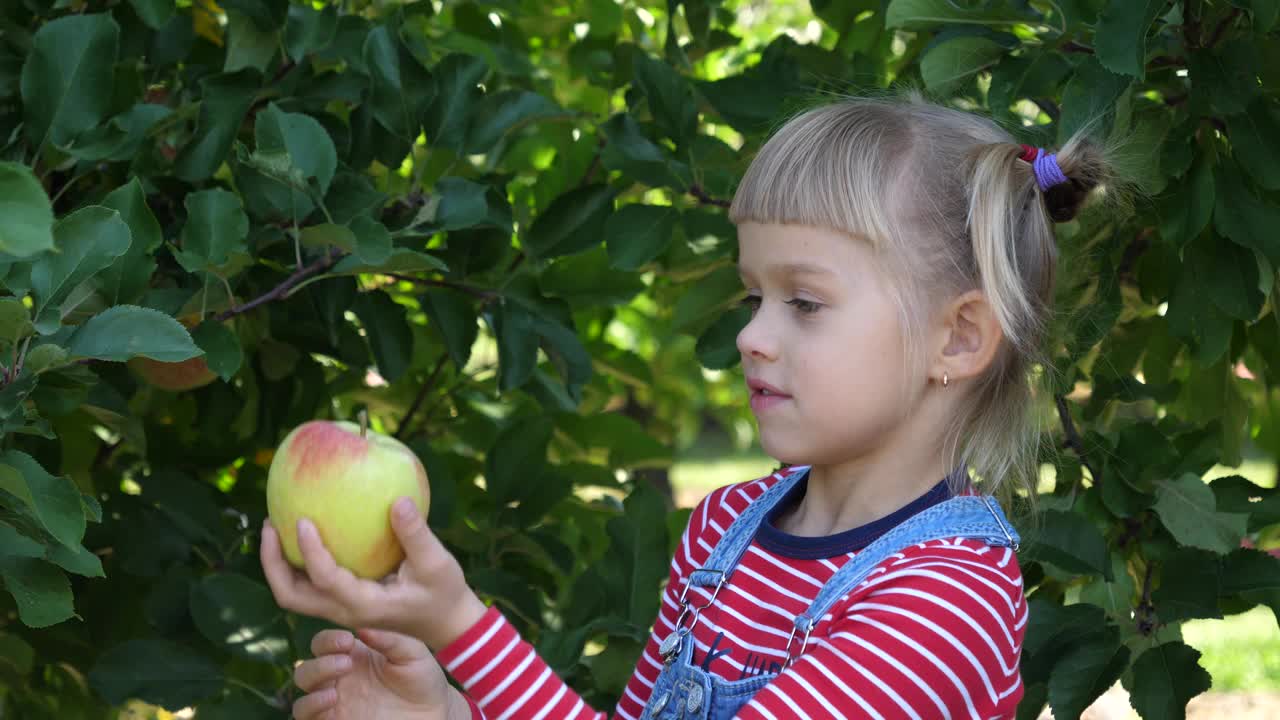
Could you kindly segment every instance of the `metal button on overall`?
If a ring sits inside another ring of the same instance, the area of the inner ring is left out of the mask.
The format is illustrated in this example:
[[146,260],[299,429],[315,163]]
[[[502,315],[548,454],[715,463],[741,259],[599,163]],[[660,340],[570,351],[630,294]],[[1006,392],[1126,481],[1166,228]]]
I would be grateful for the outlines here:
[[689,712],[696,713],[701,707],[703,699],[703,687],[699,684],[691,683],[688,689],[687,704]]
[[651,710],[651,717],[657,717],[659,713],[663,710],[670,699],[671,692],[667,691],[655,702]]

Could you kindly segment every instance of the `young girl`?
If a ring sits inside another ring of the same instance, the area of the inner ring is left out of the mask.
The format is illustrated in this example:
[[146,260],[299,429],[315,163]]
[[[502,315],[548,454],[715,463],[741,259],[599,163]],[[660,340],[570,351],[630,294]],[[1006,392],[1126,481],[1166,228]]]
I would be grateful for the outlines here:
[[[1052,222],[1070,219],[1104,175],[1104,163],[1091,143],[1073,138],[1056,155],[1021,145],[988,119],[911,97],[895,100],[848,99],[807,111],[788,122],[761,149],[736,192],[729,215],[739,228],[739,269],[753,317],[737,339],[761,443],[770,455],[792,466],[763,478],[718,489],[696,506],[671,565],[660,616],[613,717],[634,718],[1012,718],[1023,692],[1018,663],[1028,616],[1017,557],[1018,536],[993,496],[1033,487],[1036,433],[1029,423],[1030,374],[1050,309],[1056,255]],[[284,563],[273,528],[264,527],[261,562],[281,606],[351,626],[394,631],[322,632],[313,644],[317,658],[298,667],[295,681],[308,694],[294,706],[297,717],[478,717],[521,720],[602,718],[560,680],[495,608],[486,608],[465,583],[459,566],[415,513],[392,514],[408,558],[395,578],[382,584],[358,580],[334,565],[313,527],[304,521],[298,529],[308,573],[295,572]],[[468,692],[450,690],[428,650]]]

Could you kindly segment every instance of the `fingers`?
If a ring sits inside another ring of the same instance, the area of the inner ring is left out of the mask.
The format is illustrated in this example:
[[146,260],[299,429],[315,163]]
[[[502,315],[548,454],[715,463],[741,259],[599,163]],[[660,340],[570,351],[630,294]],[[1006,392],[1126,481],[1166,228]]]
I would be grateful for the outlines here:
[[393,504],[391,513],[392,527],[405,551],[407,562],[420,573],[430,574],[430,569],[433,564],[438,564],[441,551],[447,552],[426,524],[425,519],[415,503],[409,497],[401,497]]
[[341,608],[326,600],[325,596],[317,590],[307,578],[294,570],[283,557],[278,534],[268,520],[263,527],[260,544],[260,558],[265,577],[277,603],[283,608],[315,617],[324,617],[341,623],[345,620],[341,615]]
[[367,645],[385,656],[394,664],[407,664],[423,659],[429,655],[429,651],[426,645],[419,640],[410,636],[390,631],[367,629],[362,629],[357,632],[361,640]]
[[294,682],[301,689],[307,692],[317,691],[351,670],[353,666],[352,660],[347,654],[331,654],[314,658],[303,662],[294,670]]
[[298,521],[297,531],[299,547],[303,556],[306,573],[314,587],[331,596],[339,603],[352,610],[356,617],[364,617],[371,608],[372,604],[361,586],[361,581],[347,569],[338,565],[332,555],[324,545],[316,528],[309,520],[303,519]]
[[312,654],[317,657],[338,653],[349,653],[353,647],[355,639],[353,634],[347,630],[327,629],[314,634],[310,646]]
[[320,720],[337,704],[338,696],[335,688],[330,687],[306,695],[293,704],[292,710],[295,720]]

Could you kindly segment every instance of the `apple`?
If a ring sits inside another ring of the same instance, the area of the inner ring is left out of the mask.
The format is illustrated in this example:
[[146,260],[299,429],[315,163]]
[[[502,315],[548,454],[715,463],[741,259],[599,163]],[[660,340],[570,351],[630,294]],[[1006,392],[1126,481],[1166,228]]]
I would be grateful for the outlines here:
[[219,376],[210,370],[204,356],[200,356],[177,362],[164,362],[143,356],[139,356],[129,360],[126,364],[146,382],[154,387],[173,392],[179,392],[200,388],[213,382]]
[[[212,383],[219,376],[207,366],[206,359],[203,355],[178,362],[165,362],[142,356],[134,357],[127,362],[127,366],[149,384],[160,389],[175,392],[180,392],[196,389]],[[177,319],[189,330],[199,324],[199,315],[186,314]]]
[[430,493],[427,472],[415,454],[397,439],[368,430],[366,416],[362,412],[360,425],[349,421],[309,421],[290,431],[275,452],[268,470],[267,491],[268,516],[278,533],[286,559],[297,568],[305,567],[295,534],[297,521],[304,517],[312,521],[336,562],[361,578],[380,579],[397,568],[405,555],[390,523],[390,508],[396,499],[408,495],[424,516],[429,509]]

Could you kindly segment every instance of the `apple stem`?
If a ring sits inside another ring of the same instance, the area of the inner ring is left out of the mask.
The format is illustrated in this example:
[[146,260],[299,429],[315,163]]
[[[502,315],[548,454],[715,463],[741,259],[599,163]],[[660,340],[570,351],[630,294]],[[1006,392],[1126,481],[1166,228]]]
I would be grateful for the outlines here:
[[363,409],[359,411],[358,416],[361,437],[362,439],[367,438],[368,422],[368,414],[366,410]]

